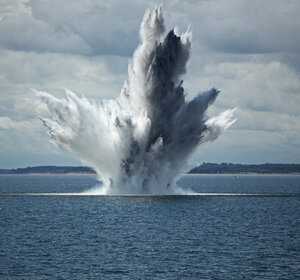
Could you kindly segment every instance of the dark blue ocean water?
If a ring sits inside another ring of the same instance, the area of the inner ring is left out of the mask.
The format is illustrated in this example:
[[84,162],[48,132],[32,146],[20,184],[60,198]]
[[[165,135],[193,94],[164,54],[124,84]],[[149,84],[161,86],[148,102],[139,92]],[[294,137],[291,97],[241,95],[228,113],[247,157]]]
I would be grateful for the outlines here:
[[85,190],[97,184],[93,175],[0,175],[0,279],[300,279],[300,176],[237,176],[236,181],[232,175],[222,176],[183,176],[178,184],[185,188],[193,188],[196,192],[229,193],[281,194],[276,196],[218,196],[122,197],[58,196],[3,195],[4,193],[53,192],[76,192]]

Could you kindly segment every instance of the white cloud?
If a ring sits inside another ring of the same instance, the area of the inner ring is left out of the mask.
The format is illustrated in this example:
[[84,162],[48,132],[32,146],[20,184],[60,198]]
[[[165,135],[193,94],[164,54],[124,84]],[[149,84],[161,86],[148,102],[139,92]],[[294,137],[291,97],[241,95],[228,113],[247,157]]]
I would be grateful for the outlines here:
[[215,142],[199,147],[198,151],[192,156],[191,160],[193,163],[210,162],[222,162],[245,163],[249,163],[253,164],[258,163],[295,163],[299,162],[300,152],[300,146],[299,142],[300,136],[299,130],[292,133],[286,134],[279,131],[247,130],[249,129],[241,130],[230,129]]
[[[234,53],[255,53],[278,52],[295,52],[299,53],[299,47],[300,39],[297,35],[299,27],[300,21],[298,14],[300,7],[300,2],[296,0],[292,1],[280,1],[268,0],[262,1],[258,0],[252,1],[245,1],[235,0],[223,1],[217,0],[215,1],[194,1],[192,4],[188,1],[183,4],[181,10],[188,14],[193,24],[193,30],[200,42],[210,48],[218,51]],[[180,7],[180,2],[177,7]]]
[[[244,110],[238,109],[236,113],[239,121],[235,125],[234,129],[249,130],[258,130],[268,132],[279,132],[286,135],[291,134],[296,131],[300,132],[300,115],[290,115],[281,113]],[[300,137],[298,141],[300,144]]]
[[40,132],[42,128],[41,122],[37,119],[32,119],[24,121],[16,121],[8,117],[0,117],[0,137],[1,153],[17,153],[30,152],[34,153],[38,152],[43,153],[47,150],[49,152],[49,148],[50,146],[43,136]]
[[18,16],[16,15],[25,14],[30,14],[31,12],[29,8],[25,6],[27,5],[25,4],[29,1],[28,0],[2,0],[1,3],[0,16],[0,20],[1,20],[5,17]]
[[19,117],[21,119],[35,118],[38,116],[47,115],[48,111],[47,106],[42,102],[34,95],[29,95],[31,96],[26,96],[18,98],[14,104],[14,111]]
[[25,121],[17,121],[7,117],[0,117],[0,168],[12,168],[39,165],[49,165],[53,164],[60,165],[64,164],[67,165],[80,165],[79,161],[75,160],[58,150],[49,140],[49,135],[47,135],[46,130],[42,125],[41,121],[36,118],[32,119],[28,119]]
[[90,46],[79,36],[73,33],[71,29],[67,27],[61,27],[61,29],[57,31],[43,21],[39,21],[31,17],[31,15],[25,14],[16,16],[4,17],[1,21],[0,30],[1,42],[1,46],[8,49],[17,50],[43,52],[62,52],[88,54],[91,50]]
[[26,122],[16,122],[11,119],[12,118],[6,117],[0,117],[0,129],[4,130],[9,129],[14,129],[23,130],[29,125],[30,127],[30,123]]
[[261,63],[258,58],[254,59],[253,56],[249,56],[247,62],[230,62],[210,63],[206,64],[203,70],[199,74],[195,71],[192,77],[186,82],[193,93],[198,86],[204,89],[213,86],[220,88],[222,92],[217,101],[218,106],[225,107],[229,107],[236,106],[245,109],[251,109],[255,111],[270,111],[289,114],[299,114],[300,94],[300,81],[299,74],[293,69],[282,63],[275,61],[268,63]]
[[63,92],[65,88],[70,88],[75,92],[93,97],[103,98],[104,97],[115,96],[120,92],[123,82],[126,77],[126,72],[120,73],[118,71],[112,72],[113,65],[127,65],[127,60],[116,57],[109,59],[102,57],[96,57],[92,58],[67,54],[39,54],[31,52],[0,51],[0,100],[11,98],[18,98],[23,95],[32,95],[30,88],[53,92]]
[[[114,55],[131,55],[138,41],[138,36],[136,36],[141,18],[146,5],[139,1],[130,1],[125,5],[123,1],[109,1],[109,3],[101,2],[95,0],[85,1],[62,1],[56,0],[48,1],[30,0],[25,6],[24,12],[12,13],[7,12],[3,15],[1,20],[0,31],[1,40],[0,45],[5,48],[12,50],[22,50],[40,52],[50,52],[67,53],[87,55],[103,55],[107,54]],[[140,11],[140,18],[135,15]]]

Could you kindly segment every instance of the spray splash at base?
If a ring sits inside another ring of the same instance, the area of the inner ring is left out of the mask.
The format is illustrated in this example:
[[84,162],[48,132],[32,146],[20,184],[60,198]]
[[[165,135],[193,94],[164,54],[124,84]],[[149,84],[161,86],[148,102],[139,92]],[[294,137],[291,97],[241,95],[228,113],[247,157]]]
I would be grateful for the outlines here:
[[164,23],[160,6],[152,11],[148,10],[145,15],[140,28],[141,44],[135,51],[132,63],[129,67],[129,83],[124,85],[119,97],[114,100],[104,100],[102,104],[79,97],[70,91],[66,90],[66,99],[58,99],[46,92],[36,92],[45,103],[50,111],[54,113],[54,118],[41,118],[48,130],[53,142],[60,148],[78,157],[86,164],[94,168],[99,175],[102,186],[93,191],[103,194],[141,194],[160,194],[181,193],[180,188],[176,187],[176,178],[185,168],[187,158],[199,144],[214,140],[228,128],[233,122],[233,110],[226,111],[216,117],[208,119],[205,114],[208,106],[212,104],[220,92],[213,88],[197,96],[189,102],[185,101],[183,82],[180,78],[185,72],[191,46],[191,33],[187,31],[184,35],[177,36],[172,29],[162,42],[161,37],[164,32]]

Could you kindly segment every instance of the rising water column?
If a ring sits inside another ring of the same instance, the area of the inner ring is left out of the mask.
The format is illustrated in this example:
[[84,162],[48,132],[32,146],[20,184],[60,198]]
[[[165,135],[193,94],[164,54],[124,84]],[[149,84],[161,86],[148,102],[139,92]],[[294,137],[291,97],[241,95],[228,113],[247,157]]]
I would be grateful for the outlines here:
[[196,96],[193,100],[186,102],[182,77],[185,72],[191,48],[191,35],[189,31],[181,35],[176,35],[173,29],[161,40],[165,30],[161,7],[157,7],[153,10],[146,11],[140,29],[141,43],[135,51],[131,63],[128,68],[128,83],[125,83],[119,97],[113,100],[103,100],[102,104],[79,96],[70,91],[66,90],[66,98],[59,99],[45,92],[36,92],[41,99],[53,114],[52,118],[41,118],[49,133],[53,143],[62,149],[77,157],[96,170],[102,183],[99,193],[106,194],[162,194],[177,193],[181,191],[176,185],[176,176],[185,170],[186,162],[189,156],[197,146],[205,142],[214,140],[228,128],[233,122],[233,110],[228,110],[213,118],[208,118],[205,113],[209,105],[213,103],[219,93],[218,89],[213,88]]

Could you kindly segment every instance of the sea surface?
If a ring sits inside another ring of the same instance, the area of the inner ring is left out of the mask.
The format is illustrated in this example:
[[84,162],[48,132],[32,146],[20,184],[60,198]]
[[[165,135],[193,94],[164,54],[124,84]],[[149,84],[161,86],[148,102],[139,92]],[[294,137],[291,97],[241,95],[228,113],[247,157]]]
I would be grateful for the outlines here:
[[183,175],[178,183],[183,189],[191,189],[203,195],[177,196],[133,196],[121,197],[58,195],[50,195],[49,193],[71,193],[84,191],[97,184],[95,175],[0,175],[0,279],[300,279],[300,176],[232,175]]

